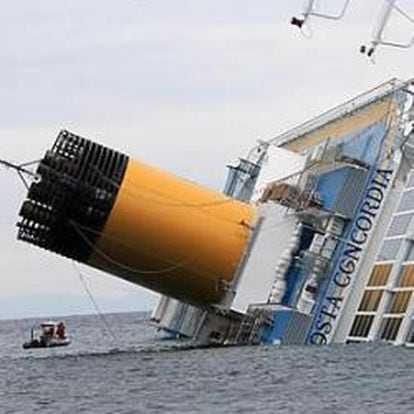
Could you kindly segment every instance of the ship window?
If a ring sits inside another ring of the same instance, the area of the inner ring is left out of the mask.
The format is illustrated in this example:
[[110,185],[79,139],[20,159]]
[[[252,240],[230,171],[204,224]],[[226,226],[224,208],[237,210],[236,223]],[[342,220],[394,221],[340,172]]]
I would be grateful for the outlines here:
[[398,253],[400,247],[402,243],[402,239],[397,239],[395,240],[387,240],[384,242],[379,254],[378,259],[380,261],[384,261],[391,260],[395,259]]
[[347,339],[346,342],[346,344],[359,344],[362,342],[359,340],[351,339]]
[[411,320],[411,322],[409,330],[406,337],[406,341],[410,343],[414,343],[414,320]]
[[412,170],[411,173],[407,181],[406,188],[409,188],[414,187],[414,173]]
[[405,266],[403,267],[400,275],[399,278],[397,286],[400,287],[414,287],[414,266],[412,265],[408,265],[410,266]]
[[349,336],[354,337],[367,337],[372,324],[374,319],[374,316],[362,315],[357,315],[354,320]]
[[399,204],[398,211],[406,211],[413,210],[414,208],[414,188],[413,190],[409,190],[405,192],[404,192]]
[[408,261],[414,261],[414,245],[412,244],[411,244],[405,260]]
[[402,317],[388,317],[383,319],[380,330],[381,334],[380,333],[380,338],[384,340],[390,341],[394,341],[396,338],[402,321]]
[[395,236],[402,235],[406,234],[407,228],[409,224],[412,217],[412,213],[407,213],[409,214],[398,215],[393,218],[387,234],[389,236]]
[[383,292],[382,290],[372,290],[368,291],[365,291],[359,307],[359,311],[376,311],[378,308]]
[[409,301],[411,297],[412,292],[410,291],[408,292],[401,292],[393,293],[391,297],[391,299],[388,306],[387,313],[396,314],[400,313],[404,313],[407,309]]
[[373,268],[368,284],[368,286],[384,286],[387,284],[388,278],[392,268],[392,265],[377,265]]

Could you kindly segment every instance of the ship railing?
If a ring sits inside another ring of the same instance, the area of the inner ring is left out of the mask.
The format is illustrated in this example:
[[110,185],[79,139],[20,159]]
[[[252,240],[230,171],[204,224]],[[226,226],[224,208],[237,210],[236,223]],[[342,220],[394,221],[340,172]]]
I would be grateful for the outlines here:
[[236,344],[241,345],[256,345],[260,344],[261,335],[264,328],[271,326],[273,320],[266,310],[262,309],[255,309],[252,311],[248,311],[241,322],[238,332],[236,336]]
[[404,82],[396,78],[394,78],[368,91],[363,93],[352,99],[342,104],[327,111],[321,115],[308,121],[269,140],[266,142],[270,145],[280,146],[309,133],[313,132],[326,125],[342,117],[349,115],[354,112],[379,100],[385,98],[408,85],[412,84],[414,80]]

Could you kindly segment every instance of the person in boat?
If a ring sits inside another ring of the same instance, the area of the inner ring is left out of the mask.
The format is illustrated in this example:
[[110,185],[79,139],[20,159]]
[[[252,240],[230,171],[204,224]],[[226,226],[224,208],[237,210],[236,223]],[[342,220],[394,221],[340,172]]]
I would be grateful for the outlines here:
[[54,322],[45,322],[40,325],[41,332],[38,340],[35,336],[35,331],[33,327],[31,334],[31,341],[23,344],[24,349],[36,348],[40,348],[60,346],[66,346],[70,344],[70,341],[67,336],[66,327],[62,321],[58,324]]
[[48,327],[44,327],[41,335],[40,336],[40,343],[43,345],[49,345],[53,338],[54,334],[54,327],[52,326],[46,326]]
[[66,339],[66,327],[64,323],[62,322],[60,322],[57,326],[56,332],[56,336],[60,339],[62,340]]

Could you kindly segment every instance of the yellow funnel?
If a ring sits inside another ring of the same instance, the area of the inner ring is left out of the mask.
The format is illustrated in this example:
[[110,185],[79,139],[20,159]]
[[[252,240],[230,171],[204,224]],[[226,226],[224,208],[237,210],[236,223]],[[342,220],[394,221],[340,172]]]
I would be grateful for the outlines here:
[[204,305],[220,303],[230,287],[251,235],[256,216],[252,206],[231,199],[223,195],[130,159],[124,155],[86,140],[63,130],[56,143],[39,165],[38,173],[42,178],[42,182],[33,184],[21,211],[22,220],[19,224],[19,238],[100,269],[148,288],[193,304]]

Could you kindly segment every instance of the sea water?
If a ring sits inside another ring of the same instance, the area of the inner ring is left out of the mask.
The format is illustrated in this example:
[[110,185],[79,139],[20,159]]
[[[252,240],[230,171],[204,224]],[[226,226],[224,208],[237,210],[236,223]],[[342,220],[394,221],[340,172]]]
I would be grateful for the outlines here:
[[193,348],[190,343],[163,340],[148,321],[148,313],[107,314],[104,319],[98,316],[81,316],[64,318],[73,341],[69,347],[49,349],[23,350],[21,345],[29,339],[30,328],[40,320],[29,319],[0,322],[0,414],[23,413],[120,413],[312,413],[414,413],[414,349],[382,345],[358,345],[313,347],[284,347],[268,346],[213,348]]

